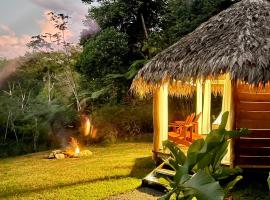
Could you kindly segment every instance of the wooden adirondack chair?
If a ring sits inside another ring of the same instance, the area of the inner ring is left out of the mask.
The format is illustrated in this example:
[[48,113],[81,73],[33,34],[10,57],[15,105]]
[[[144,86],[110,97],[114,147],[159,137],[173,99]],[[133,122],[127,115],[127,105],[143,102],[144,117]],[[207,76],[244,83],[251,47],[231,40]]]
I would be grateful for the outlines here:
[[169,128],[170,127],[174,130],[172,131],[176,133],[178,128],[181,126],[190,124],[193,120],[194,118],[194,114],[190,114],[192,115],[188,115],[185,121],[175,121],[169,124]]
[[169,139],[170,139],[175,142],[179,144],[186,145],[184,146],[188,146],[191,144],[190,141],[187,140],[187,131],[188,131],[192,132],[192,128],[191,130],[193,119],[194,121],[195,113],[193,113],[187,117],[185,121],[175,121],[168,126],[173,128],[173,132],[169,132]]
[[202,137],[198,132],[198,121],[201,116],[201,113],[198,114],[195,119],[194,120],[195,115],[195,112],[187,117],[186,121],[176,121],[170,124],[170,127],[173,127],[174,130],[177,130],[169,133],[169,139],[170,139],[175,142],[183,145],[188,146],[194,142],[194,140],[199,139],[203,138]]
[[201,116],[202,113],[200,113],[196,115],[196,117],[192,123],[191,128],[190,126],[191,130],[189,132],[189,138],[186,139],[192,142],[195,140],[193,139],[201,139],[202,137],[203,136],[199,135],[198,130],[198,121]]
[[178,133],[179,133],[179,128],[181,128],[185,125],[187,125],[191,124],[195,116],[195,114],[193,113],[190,115],[188,115],[185,121],[175,121],[169,124],[169,127],[173,128],[173,132]]

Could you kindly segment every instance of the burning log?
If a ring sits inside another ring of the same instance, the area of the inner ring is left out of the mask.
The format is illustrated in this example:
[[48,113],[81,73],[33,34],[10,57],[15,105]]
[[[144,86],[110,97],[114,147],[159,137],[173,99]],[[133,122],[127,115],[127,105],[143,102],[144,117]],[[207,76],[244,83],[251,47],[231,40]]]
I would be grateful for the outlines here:
[[69,145],[68,147],[64,152],[65,155],[66,153],[67,157],[78,157],[80,153],[79,145],[77,140],[75,138],[71,137],[71,142],[70,140]]
[[58,159],[71,158],[76,158],[82,156],[88,156],[92,155],[92,152],[88,150],[86,150],[80,151],[79,144],[76,138],[71,137],[71,141],[69,142],[69,146],[64,150],[55,150],[50,153],[48,157],[50,159],[54,159],[54,158]]

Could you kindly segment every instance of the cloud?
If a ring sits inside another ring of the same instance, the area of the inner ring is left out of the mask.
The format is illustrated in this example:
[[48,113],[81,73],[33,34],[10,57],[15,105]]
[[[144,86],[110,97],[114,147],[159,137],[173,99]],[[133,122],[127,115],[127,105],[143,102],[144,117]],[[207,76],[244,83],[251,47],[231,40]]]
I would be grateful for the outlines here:
[[0,32],[4,34],[12,35],[16,34],[9,28],[11,27],[8,27],[8,26],[4,24],[0,24]]
[[52,10],[58,12],[67,12],[68,14],[72,14],[76,13],[77,15],[86,14],[87,14],[87,7],[79,0],[45,0],[47,1],[41,0],[31,0],[33,3],[45,9],[46,10]]
[[13,58],[24,55],[27,50],[26,44],[30,41],[30,36],[28,35],[17,36],[14,31],[10,29],[7,25],[1,24],[0,25],[0,29],[6,33],[0,35],[0,57]]
[[[88,10],[87,6],[80,1],[79,0],[73,1],[75,0],[45,0],[47,1],[41,0],[31,0],[31,2],[44,9],[44,16],[47,11],[52,11],[56,13],[62,13],[67,15],[72,18],[69,19],[68,31],[67,36],[68,42],[74,43],[79,41],[81,31],[84,27],[82,20],[83,21],[88,12]],[[51,31],[54,32],[54,29],[48,21],[48,17],[46,16],[41,20],[37,22],[43,33]]]
[[[71,17],[69,21],[68,28],[66,32],[66,41],[72,43],[77,43],[79,40],[81,31],[85,28],[82,21],[84,20],[88,12],[87,6],[80,1],[82,0],[30,0],[33,4],[39,7],[43,10],[43,17],[41,20],[37,20],[36,23],[40,30],[40,34],[49,33],[47,32],[53,33],[57,32],[51,23],[50,23],[46,14],[47,12],[52,11],[56,13],[61,13],[66,14]],[[31,39],[32,34],[28,33],[21,35],[16,34],[14,30],[12,30],[9,26],[0,23],[0,57],[12,58],[24,55],[28,49],[26,45]]]

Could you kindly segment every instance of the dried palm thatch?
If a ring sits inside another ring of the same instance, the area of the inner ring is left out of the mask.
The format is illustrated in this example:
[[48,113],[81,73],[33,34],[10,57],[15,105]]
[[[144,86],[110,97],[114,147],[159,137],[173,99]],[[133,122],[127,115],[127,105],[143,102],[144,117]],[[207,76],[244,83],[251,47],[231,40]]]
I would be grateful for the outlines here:
[[[170,86],[175,80],[186,89],[182,92],[180,85],[177,90],[181,93],[190,93],[195,88],[191,85],[187,86],[186,82],[193,83],[199,79],[206,79],[209,77],[215,77],[225,73],[230,73],[232,80],[238,80],[257,85],[269,82],[270,78],[270,3],[266,0],[242,0],[200,25],[196,30],[182,38],[182,39],[156,56],[139,71],[132,84],[132,90],[142,95],[153,91],[164,82],[168,82]],[[176,92],[169,91],[172,94]]]

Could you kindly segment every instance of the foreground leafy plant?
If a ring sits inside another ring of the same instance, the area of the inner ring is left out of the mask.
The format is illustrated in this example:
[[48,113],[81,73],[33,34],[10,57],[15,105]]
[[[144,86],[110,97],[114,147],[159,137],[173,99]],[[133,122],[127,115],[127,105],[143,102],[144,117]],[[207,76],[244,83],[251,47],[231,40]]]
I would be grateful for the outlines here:
[[238,167],[234,168],[222,167],[221,162],[227,151],[229,140],[236,137],[248,133],[247,129],[242,129],[239,131],[226,131],[225,128],[228,117],[228,112],[225,112],[222,117],[222,121],[218,129],[210,132],[205,139],[196,140],[189,148],[186,156],[179,147],[167,140],[164,145],[170,150],[172,156],[168,161],[168,163],[176,172],[173,180],[167,179],[170,183],[171,189],[167,194],[160,198],[160,200],[169,200],[173,195],[177,199],[191,199],[195,197],[200,200],[223,200],[238,181],[242,179],[240,175],[235,178],[224,187],[221,187],[219,181],[242,172],[241,168]]

